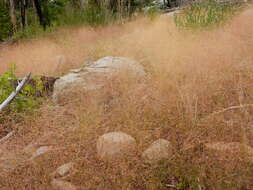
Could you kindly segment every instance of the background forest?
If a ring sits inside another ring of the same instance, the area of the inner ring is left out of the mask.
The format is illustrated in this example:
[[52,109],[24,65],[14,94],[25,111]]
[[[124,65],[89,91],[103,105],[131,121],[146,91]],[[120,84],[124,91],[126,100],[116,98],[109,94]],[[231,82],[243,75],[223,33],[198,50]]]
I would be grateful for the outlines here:
[[[4,40],[13,37],[23,37],[26,35],[30,35],[40,31],[66,25],[88,24],[90,25],[107,24],[113,21],[131,16],[134,12],[142,10],[143,6],[144,7],[155,3],[150,0],[0,0],[0,40]],[[172,6],[171,1],[163,0],[159,2],[165,5]]]

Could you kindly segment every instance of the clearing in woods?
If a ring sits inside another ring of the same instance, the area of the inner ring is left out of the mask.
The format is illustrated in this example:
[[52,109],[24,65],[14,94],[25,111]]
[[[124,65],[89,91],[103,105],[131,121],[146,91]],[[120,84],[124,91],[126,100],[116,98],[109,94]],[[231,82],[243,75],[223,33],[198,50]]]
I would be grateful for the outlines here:
[[[46,36],[0,47],[0,73],[6,71],[10,62],[16,63],[18,76],[23,76],[30,72],[36,75],[59,76],[73,68],[77,68],[86,61],[95,60],[104,56],[120,56],[132,58],[140,62],[149,71],[153,73],[149,83],[153,88],[143,90],[138,88],[134,91],[121,84],[111,90],[114,92],[118,91],[122,96],[121,100],[108,111],[104,106],[93,102],[85,102],[85,96],[76,102],[62,106],[52,106],[50,99],[37,111],[20,123],[16,124],[10,117],[8,121],[17,132],[11,139],[0,145],[0,189],[51,189],[51,174],[59,166],[70,161],[75,162],[75,171],[63,179],[86,189],[131,189],[135,190],[148,189],[201,189],[201,185],[207,189],[252,189],[253,174],[252,165],[239,164],[233,160],[222,164],[218,156],[208,157],[202,153],[201,144],[209,142],[238,142],[253,147],[252,116],[253,110],[249,108],[233,110],[210,117],[206,116],[229,107],[253,103],[253,8],[246,8],[223,27],[206,31],[181,31],[176,28],[172,17],[163,15],[152,21],[145,18],[141,18],[123,25],[116,25],[99,28],[73,28],[60,30]],[[151,165],[147,166],[142,163],[139,154],[134,160],[126,161],[113,165],[102,162],[96,157],[96,140],[100,135],[113,131],[122,131],[133,136],[138,141],[138,148],[141,152],[155,140],[162,138],[170,140],[174,148],[173,155],[168,162],[162,163],[158,166]],[[34,161],[26,161],[28,152],[41,146],[46,146],[53,150]],[[200,147],[193,150],[189,149],[187,153],[183,152],[185,145]],[[141,99],[146,93],[154,98]]]

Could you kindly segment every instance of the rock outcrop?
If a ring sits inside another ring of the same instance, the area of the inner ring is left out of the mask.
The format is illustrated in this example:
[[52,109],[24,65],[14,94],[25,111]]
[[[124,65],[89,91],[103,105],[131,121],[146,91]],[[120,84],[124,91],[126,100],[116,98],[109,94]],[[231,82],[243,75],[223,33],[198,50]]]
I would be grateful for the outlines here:
[[73,98],[75,95],[72,94],[88,92],[101,89],[107,82],[114,78],[118,76],[127,75],[128,78],[140,79],[144,78],[146,74],[142,66],[136,62],[132,60],[127,58],[115,57],[105,57],[95,62],[90,63],[83,67],[79,69],[72,70],[72,72],[60,78],[55,82],[54,87],[53,98],[54,102],[59,104],[63,104],[67,102],[69,97]]

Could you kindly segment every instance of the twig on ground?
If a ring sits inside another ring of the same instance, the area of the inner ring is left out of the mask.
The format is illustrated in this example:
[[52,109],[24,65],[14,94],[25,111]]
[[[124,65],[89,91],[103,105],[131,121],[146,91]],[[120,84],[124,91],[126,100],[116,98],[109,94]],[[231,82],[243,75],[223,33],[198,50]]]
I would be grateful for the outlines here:
[[12,136],[14,135],[14,131],[12,131],[9,133],[4,137],[0,139],[0,143],[2,143],[7,140]]
[[236,109],[246,108],[249,107],[253,107],[253,104],[243,104],[245,105],[234,106],[230,106],[232,107],[225,108],[219,111],[214,112],[209,115],[206,117],[201,119],[201,121],[206,120],[216,115],[218,115],[225,112]]
[[177,187],[175,185],[167,184],[166,183],[166,187],[175,188]]

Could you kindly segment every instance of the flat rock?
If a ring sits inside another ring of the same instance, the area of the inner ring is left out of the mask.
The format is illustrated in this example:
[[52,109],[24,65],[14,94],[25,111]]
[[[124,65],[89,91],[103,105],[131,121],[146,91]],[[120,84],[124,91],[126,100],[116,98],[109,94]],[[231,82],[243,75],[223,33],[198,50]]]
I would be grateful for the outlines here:
[[55,175],[58,176],[62,177],[68,175],[66,174],[70,174],[68,173],[73,169],[74,163],[72,162],[68,162],[70,163],[67,163],[57,168],[56,172],[55,170]]
[[143,152],[142,157],[146,162],[155,162],[159,161],[163,159],[168,159],[172,154],[172,146],[170,142],[164,139],[159,139],[155,141]]
[[112,133],[107,133],[99,137],[98,141],[97,142],[97,152],[99,157],[104,160],[115,160],[124,158],[129,156],[136,152],[136,140],[132,137],[130,135],[120,132],[110,132]]

